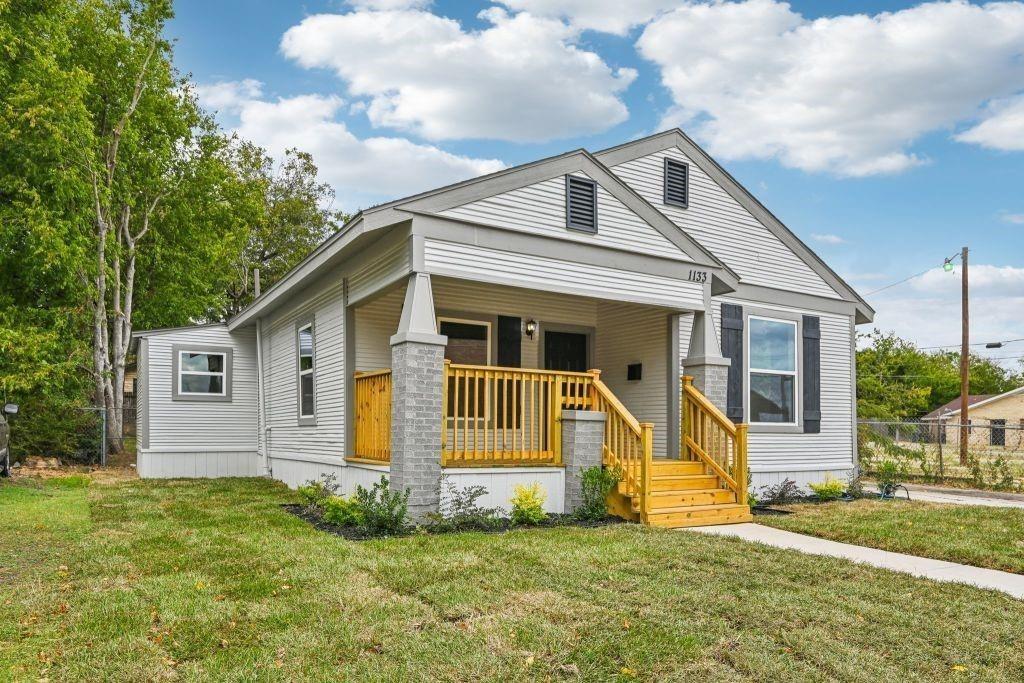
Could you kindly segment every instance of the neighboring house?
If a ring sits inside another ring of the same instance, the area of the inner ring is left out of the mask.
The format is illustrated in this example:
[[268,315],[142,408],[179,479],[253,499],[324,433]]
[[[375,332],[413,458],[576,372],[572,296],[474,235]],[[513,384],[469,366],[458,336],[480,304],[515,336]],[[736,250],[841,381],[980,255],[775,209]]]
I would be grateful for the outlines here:
[[[548,509],[561,512],[578,505],[580,470],[603,461],[625,473],[612,505],[620,514],[667,526],[749,520],[746,498],[748,465],[755,487],[791,478],[801,485],[830,476],[846,477],[855,466],[854,325],[872,320],[873,309],[682,131],[672,130],[594,154],[577,150],[364,210],[228,323],[137,333],[139,472],[144,477],[269,475],[293,485],[333,472],[346,492],[388,474],[392,487],[411,490],[410,509],[418,515],[436,507],[442,471],[456,486],[485,485],[492,505],[506,505],[514,484],[539,480],[548,491]],[[694,379],[680,391],[684,375]]]
[[[1024,446],[1024,386],[996,395],[972,395],[968,397],[968,425],[970,425],[970,445],[974,447],[999,449],[1008,448],[1019,450]],[[922,420],[935,423],[939,434],[948,443],[956,443],[961,422],[960,417],[960,397],[925,415]]]

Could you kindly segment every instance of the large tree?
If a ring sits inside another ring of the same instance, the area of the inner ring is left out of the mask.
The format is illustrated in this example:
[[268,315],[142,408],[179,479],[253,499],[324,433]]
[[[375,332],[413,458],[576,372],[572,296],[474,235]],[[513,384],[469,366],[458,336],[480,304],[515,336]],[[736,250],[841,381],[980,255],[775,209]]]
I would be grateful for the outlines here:
[[227,291],[227,301],[221,316],[230,318],[253,299],[253,272],[258,268],[263,286],[273,284],[347,220],[347,216],[332,209],[334,191],[329,185],[318,180],[318,170],[311,155],[295,149],[288,149],[284,158],[279,165],[262,149],[246,141],[237,141],[233,148],[236,166],[243,181],[240,185],[237,205],[249,207],[245,216],[244,241],[234,263],[234,277]]

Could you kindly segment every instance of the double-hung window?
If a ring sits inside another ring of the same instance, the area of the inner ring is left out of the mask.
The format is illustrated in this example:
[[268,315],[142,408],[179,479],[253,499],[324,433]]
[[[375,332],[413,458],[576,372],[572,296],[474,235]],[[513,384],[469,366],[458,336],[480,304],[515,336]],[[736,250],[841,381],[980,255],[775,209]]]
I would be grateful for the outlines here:
[[748,320],[749,359],[748,372],[750,423],[793,425],[797,424],[797,383],[797,349],[798,327],[796,322],[755,316],[750,316]]
[[300,324],[297,329],[298,375],[298,415],[300,424],[315,424],[316,408],[315,365],[314,330],[313,321],[307,321]]
[[229,401],[231,397],[231,374],[232,352],[227,348],[208,348],[179,345],[173,345],[173,384],[172,399],[180,401]]

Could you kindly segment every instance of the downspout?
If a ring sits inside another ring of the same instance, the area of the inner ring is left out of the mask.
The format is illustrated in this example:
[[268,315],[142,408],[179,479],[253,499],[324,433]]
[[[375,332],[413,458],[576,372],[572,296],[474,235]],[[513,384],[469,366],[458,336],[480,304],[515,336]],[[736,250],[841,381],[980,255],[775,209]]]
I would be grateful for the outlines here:
[[[257,427],[259,435],[258,442],[258,453],[260,461],[261,472],[263,476],[272,476],[269,457],[269,447],[270,429],[267,425],[266,419],[265,402],[263,343],[262,317],[256,319],[257,371],[258,375],[257,382]],[[260,276],[259,269],[254,269],[254,293],[257,299],[260,295]]]

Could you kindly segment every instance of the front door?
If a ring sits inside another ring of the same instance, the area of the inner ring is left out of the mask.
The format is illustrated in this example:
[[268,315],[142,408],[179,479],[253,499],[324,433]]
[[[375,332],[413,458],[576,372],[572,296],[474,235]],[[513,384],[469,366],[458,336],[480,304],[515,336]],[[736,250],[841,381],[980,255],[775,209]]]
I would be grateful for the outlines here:
[[545,331],[544,336],[544,368],[550,370],[557,370],[573,372],[584,372],[588,369],[587,346],[587,334],[580,333]]

